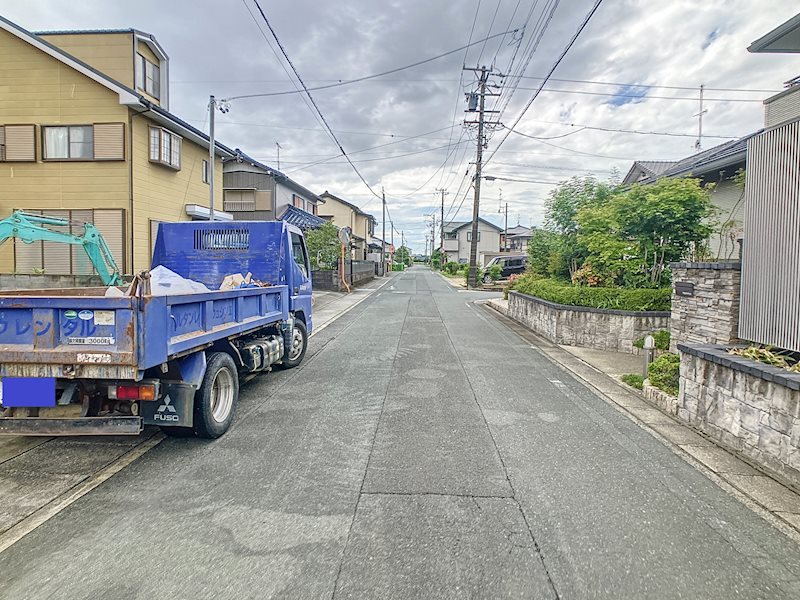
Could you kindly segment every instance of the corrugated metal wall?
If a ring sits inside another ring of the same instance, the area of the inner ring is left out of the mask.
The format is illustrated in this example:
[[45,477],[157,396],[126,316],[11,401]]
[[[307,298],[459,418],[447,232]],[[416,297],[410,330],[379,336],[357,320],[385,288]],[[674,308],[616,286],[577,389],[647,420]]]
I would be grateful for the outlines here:
[[746,192],[746,236],[743,250],[741,304],[739,331],[739,338],[800,352],[800,122],[795,121],[753,137],[748,144]]
[[765,127],[771,127],[790,120],[800,117],[800,86],[796,86],[784,92],[765,102]]

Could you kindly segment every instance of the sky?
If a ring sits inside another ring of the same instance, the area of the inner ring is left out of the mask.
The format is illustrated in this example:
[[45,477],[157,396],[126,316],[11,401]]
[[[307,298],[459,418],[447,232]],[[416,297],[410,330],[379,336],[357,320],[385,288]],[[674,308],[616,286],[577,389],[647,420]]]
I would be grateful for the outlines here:
[[[669,0],[605,0],[530,106],[522,113],[592,7],[595,0],[337,0],[258,1],[297,72],[310,89],[393,70],[471,45],[432,61],[380,77],[310,92],[317,106],[359,173],[345,160],[297,82],[253,0],[84,0],[68,3],[61,0],[0,1],[0,14],[29,30],[135,28],[153,34],[170,57],[170,111],[207,132],[208,95],[224,98],[253,94],[292,93],[231,100],[229,113],[217,115],[216,139],[276,168],[280,143],[280,170],[307,188],[343,197],[375,216],[382,231],[381,201],[374,195],[384,189],[397,245],[401,234],[414,253],[423,253],[432,215],[441,213],[441,189],[445,189],[445,221],[471,221],[476,137],[474,113],[465,114],[467,93],[476,90],[476,74],[462,67],[492,66],[489,92],[502,95],[487,97],[488,119],[499,123],[490,128],[486,150],[482,184],[480,216],[504,226],[500,207],[508,203],[508,225],[542,225],[547,194],[563,179],[591,174],[600,179],[624,176],[634,160],[676,160],[696,153],[700,85],[704,84],[703,150],[758,130],[763,124],[763,99],[782,89],[784,82],[800,73],[800,59],[790,55],[749,54],[746,46],[798,12],[796,0]],[[606,130],[635,130],[646,134]]]

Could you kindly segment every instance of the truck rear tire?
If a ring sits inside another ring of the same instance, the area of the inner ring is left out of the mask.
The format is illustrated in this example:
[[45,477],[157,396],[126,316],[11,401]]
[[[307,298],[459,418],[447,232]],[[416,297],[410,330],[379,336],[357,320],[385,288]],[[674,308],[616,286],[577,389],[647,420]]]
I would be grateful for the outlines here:
[[228,430],[234,418],[238,399],[239,388],[238,371],[232,358],[226,353],[218,352],[209,354],[205,375],[201,386],[196,393],[194,406],[193,425],[194,432],[197,437],[209,439],[218,438]]
[[307,331],[305,324],[299,320],[294,320],[294,328],[290,339],[290,343],[285,349],[284,356],[281,362],[284,368],[293,368],[299,365],[302,361],[306,352],[308,338]]

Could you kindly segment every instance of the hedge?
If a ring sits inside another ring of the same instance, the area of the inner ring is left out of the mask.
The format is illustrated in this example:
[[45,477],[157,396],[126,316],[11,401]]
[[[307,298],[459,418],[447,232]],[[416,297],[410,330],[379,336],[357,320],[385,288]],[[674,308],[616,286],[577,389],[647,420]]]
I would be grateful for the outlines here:
[[581,306],[602,309],[611,309],[633,311],[669,311],[671,304],[671,288],[647,289],[638,289],[576,286],[553,279],[537,279],[529,274],[515,282],[513,289],[519,292],[562,305]]

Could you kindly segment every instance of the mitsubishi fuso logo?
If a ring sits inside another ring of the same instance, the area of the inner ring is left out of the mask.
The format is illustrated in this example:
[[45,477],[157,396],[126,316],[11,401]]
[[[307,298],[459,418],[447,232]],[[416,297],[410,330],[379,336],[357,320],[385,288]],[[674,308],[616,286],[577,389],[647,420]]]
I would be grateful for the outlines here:
[[159,406],[154,416],[154,420],[168,421],[175,422],[179,421],[176,408],[171,403],[171,399],[168,395],[163,399],[163,404]]

